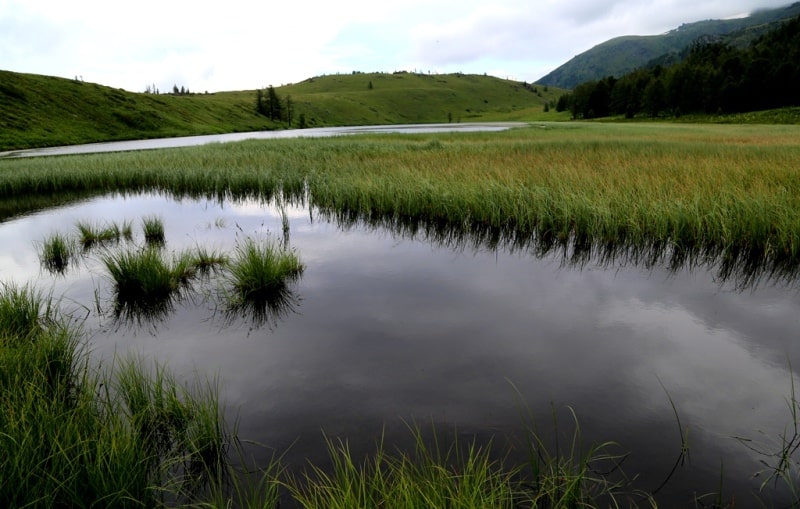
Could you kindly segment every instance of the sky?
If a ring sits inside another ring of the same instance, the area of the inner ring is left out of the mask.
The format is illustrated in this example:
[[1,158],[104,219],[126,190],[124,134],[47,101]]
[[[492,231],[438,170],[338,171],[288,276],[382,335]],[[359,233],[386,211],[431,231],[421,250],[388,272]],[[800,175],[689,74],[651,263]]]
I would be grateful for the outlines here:
[[575,56],[615,36],[660,34],[687,22],[743,16],[757,9],[787,6],[792,0],[303,0],[227,0],[223,1],[143,0],[132,1],[95,0],[0,0],[0,70],[76,78],[139,93],[152,86],[165,93],[175,85],[196,92],[247,90],[293,83],[315,76],[338,73],[411,71],[437,73],[459,72],[491,75],[521,81],[534,82]]

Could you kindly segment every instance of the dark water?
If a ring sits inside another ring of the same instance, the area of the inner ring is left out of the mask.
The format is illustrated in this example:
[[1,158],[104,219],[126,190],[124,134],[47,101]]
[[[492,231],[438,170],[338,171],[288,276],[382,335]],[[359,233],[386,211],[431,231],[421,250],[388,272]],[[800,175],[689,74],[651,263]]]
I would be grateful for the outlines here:
[[[657,495],[663,506],[693,506],[693,497],[719,489],[721,465],[723,496],[740,507],[755,506],[762,458],[733,437],[747,437],[766,450],[778,450],[780,433],[792,422],[786,400],[791,394],[791,365],[800,367],[800,298],[794,285],[761,283],[745,289],[718,279],[714,270],[645,268],[630,264],[569,266],[556,254],[540,258],[526,251],[442,246],[424,238],[412,239],[381,229],[343,228],[318,218],[301,206],[287,206],[290,243],[305,265],[292,310],[270,322],[254,323],[246,317],[228,321],[216,303],[213,280],[198,283],[193,295],[175,304],[175,310],[161,320],[139,327],[112,320],[112,288],[99,265],[99,252],[90,253],[63,276],[53,276],[39,266],[38,247],[53,232],[74,234],[76,221],[134,221],[135,243],[142,243],[141,218],[155,213],[164,218],[168,251],[198,246],[229,252],[246,237],[283,239],[279,208],[258,202],[224,203],[146,196],[97,198],[0,223],[0,281],[31,282],[60,299],[61,306],[85,321],[93,357],[106,361],[131,351],[165,363],[184,377],[217,377],[228,415],[238,418],[240,435],[285,453],[290,468],[300,468],[308,459],[324,465],[323,435],[347,437],[355,454],[370,452],[383,432],[386,444],[409,444],[408,422],[436,425],[465,437],[494,438],[499,455],[511,446],[510,461],[521,460],[524,423],[519,411],[530,412],[543,435],[550,436],[554,411],[563,435],[573,433],[567,405],[576,412],[585,444],[613,440],[631,454],[623,465],[629,476],[640,475],[634,487],[651,492],[660,485],[681,453],[681,434],[688,432],[689,459]],[[271,449],[253,449],[255,456],[267,458]],[[680,418],[681,431],[669,398]]]

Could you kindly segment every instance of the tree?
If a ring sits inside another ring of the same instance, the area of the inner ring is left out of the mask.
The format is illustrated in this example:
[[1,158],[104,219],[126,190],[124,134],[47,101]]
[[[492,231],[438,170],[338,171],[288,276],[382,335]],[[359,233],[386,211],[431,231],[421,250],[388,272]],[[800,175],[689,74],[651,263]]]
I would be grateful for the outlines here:
[[279,97],[277,93],[272,85],[270,85],[267,90],[267,103],[268,115],[270,119],[274,121],[278,121],[282,120],[282,110],[283,108]]
[[268,110],[266,104],[266,98],[263,89],[256,89],[256,112],[262,115],[268,116]]
[[286,116],[289,127],[291,127],[292,121],[292,116],[294,107],[294,103],[292,100],[290,95],[287,95],[286,100]]

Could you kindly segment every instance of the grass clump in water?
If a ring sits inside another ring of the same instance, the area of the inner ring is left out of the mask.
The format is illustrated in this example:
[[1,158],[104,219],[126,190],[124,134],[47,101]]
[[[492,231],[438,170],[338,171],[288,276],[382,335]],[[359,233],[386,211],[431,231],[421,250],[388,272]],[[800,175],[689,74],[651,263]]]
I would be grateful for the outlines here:
[[56,233],[45,239],[42,246],[42,250],[40,254],[40,260],[42,264],[48,271],[56,273],[63,273],[68,266],[74,255],[74,250],[72,242],[66,237],[58,233]]
[[165,233],[163,220],[159,217],[155,216],[150,216],[143,218],[142,223],[143,231],[145,240],[147,244],[162,245],[165,243]]
[[105,255],[102,260],[114,283],[117,297],[122,301],[156,301],[168,299],[179,286],[180,280],[185,277],[187,268],[182,263],[170,264],[159,251],[151,248],[146,248],[141,250],[126,250]]
[[84,250],[88,250],[97,245],[104,245],[118,242],[122,236],[122,231],[117,223],[111,223],[101,227],[84,221],[77,222],[77,226],[79,243],[83,246]]
[[299,506],[306,509],[321,508],[381,507],[387,509],[403,509],[411,507],[485,508],[510,509],[514,507],[517,487],[514,478],[516,470],[505,470],[502,464],[491,459],[491,446],[480,447],[473,443],[465,447],[457,443],[443,452],[439,449],[438,438],[430,448],[425,442],[419,429],[412,429],[415,446],[413,454],[399,453],[387,454],[380,442],[375,454],[360,462],[354,458],[346,441],[327,440],[332,469],[326,470],[313,465],[302,480],[292,479],[289,483],[289,489]]
[[304,270],[304,266],[294,252],[281,248],[273,242],[266,241],[260,243],[250,237],[242,244],[237,245],[235,258],[230,262],[228,280],[234,291],[233,296],[235,304],[250,300],[267,299],[285,290],[290,282],[297,280]]

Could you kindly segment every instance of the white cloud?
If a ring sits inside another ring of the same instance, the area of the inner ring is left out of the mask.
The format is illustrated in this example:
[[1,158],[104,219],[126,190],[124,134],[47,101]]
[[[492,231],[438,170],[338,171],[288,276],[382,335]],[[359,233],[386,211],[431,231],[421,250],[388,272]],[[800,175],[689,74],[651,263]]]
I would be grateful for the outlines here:
[[700,3],[688,0],[543,0],[533,3],[523,0],[498,0],[491,3],[475,0],[410,0],[402,3],[366,2],[362,0],[278,2],[228,1],[224,3],[142,0],[124,7],[108,1],[0,0],[0,69],[72,77],[80,75],[86,80],[139,92],[152,83],[165,90],[175,84],[199,91],[248,89],[293,82],[324,73],[359,71],[429,70],[435,72],[491,72],[531,82],[586,49],[618,35],[661,33],[686,22],[712,18],[724,18],[761,8],[788,4],[777,0],[714,0]]

